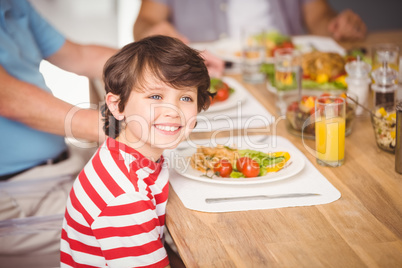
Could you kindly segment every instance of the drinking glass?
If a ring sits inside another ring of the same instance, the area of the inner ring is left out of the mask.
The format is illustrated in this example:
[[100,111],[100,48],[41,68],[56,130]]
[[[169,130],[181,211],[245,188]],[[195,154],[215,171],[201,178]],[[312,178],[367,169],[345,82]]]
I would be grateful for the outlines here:
[[283,91],[297,90],[297,77],[296,77],[299,66],[301,66],[301,54],[299,51],[292,48],[282,48],[276,50],[274,54],[275,66],[275,86],[278,92]]
[[265,60],[265,50],[264,46],[265,38],[264,29],[250,27],[242,29],[242,70],[243,80],[248,83],[260,83],[264,82],[265,78],[265,74],[261,72],[261,66]]
[[321,97],[316,100],[315,107],[315,119],[316,153],[317,163],[321,165],[334,167],[341,166],[344,162],[345,140],[345,116],[346,106],[345,99],[340,97]]

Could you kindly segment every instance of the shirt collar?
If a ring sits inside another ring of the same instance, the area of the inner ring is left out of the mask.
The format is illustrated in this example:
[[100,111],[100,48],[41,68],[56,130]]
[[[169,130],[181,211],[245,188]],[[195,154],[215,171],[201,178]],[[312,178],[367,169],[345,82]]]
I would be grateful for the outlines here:
[[164,162],[164,159],[162,155],[158,162],[155,162],[149,159],[133,148],[112,138],[108,137],[106,141],[107,148],[111,151],[116,151],[120,154],[120,150],[133,156],[141,168],[149,169],[153,171],[154,172],[159,172]]

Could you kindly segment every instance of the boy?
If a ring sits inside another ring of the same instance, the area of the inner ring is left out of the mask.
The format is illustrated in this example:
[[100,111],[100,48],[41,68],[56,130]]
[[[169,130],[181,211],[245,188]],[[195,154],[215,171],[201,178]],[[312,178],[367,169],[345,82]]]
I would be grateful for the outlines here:
[[66,267],[83,265],[94,267],[164,267],[170,265],[163,244],[163,232],[165,221],[165,211],[168,194],[168,171],[162,155],[164,149],[174,148],[187,137],[195,126],[197,113],[208,108],[210,101],[208,90],[210,81],[204,61],[197,52],[176,39],[164,36],[153,36],[125,46],[107,62],[104,68],[104,79],[106,92],[105,121],[104,130],[109,137],[85,167],[76,180],[69,196],[63,226],[61,244],[61,266]]

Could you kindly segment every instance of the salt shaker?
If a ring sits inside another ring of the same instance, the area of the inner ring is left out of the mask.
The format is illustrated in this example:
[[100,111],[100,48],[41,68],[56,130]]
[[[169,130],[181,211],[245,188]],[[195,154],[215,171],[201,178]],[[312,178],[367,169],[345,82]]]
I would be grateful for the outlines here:
[[389,67],[387,62],[383,62],[383,66],[379,68],[372,72],[372,76],[375,82],[372,86],[374,93],[374,106],[394,106],[395,102],[395,95],[397,87],[398,87],[396,83],[397,79],[397,71]]
[[395,158],[395,171],[402,174],[402,102],[399,102],[396,106],[396,139]]
[[[348,75],[346,80],[348,87],[348,92],[354,93],[357,97],[357,101],[364,106],[367,106],[367,101],[369,90],[369,85],[371,81],[369,77],[369,73],[371,70],[371,66],[367,63],[363,61],[362,62],[358,56],[358,59],[350,62],[345,65],[345,69]],[[359,106],[356,110],[356,115],[362,115],[363,109]]]

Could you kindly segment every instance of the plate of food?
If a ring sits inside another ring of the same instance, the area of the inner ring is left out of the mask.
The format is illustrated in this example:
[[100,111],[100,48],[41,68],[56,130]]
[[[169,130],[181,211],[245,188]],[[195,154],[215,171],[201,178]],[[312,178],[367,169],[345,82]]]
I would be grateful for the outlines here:
[[176,165],[174,167],[175,171],[184,176],[191,179],[209,183],[226,184],[254,184],[272,182],[286,179],[297,174],[304,168],[305,164],[304,156],[299,151],[278,148],[272,149],[255,150],[247,147],[239,148],[232,146],[217,145],[216,147],[208,147],[200,146],[196,148],[192,147],[177,152],[177,156],[185,161],[175,161]]
[[227,61],[235,63],[242,63],[241,44],[239,40],[230,39],[228,38],[226,39],[221,39],[217,41],[212,43],[208,48],[211,53],[225,61]]
[[[211,44],[208,47],[211,53],[224,60],[235,63],[242,63],[242,48],[240,40],[232,39],[226,38],[228,39],[222,39]],[[263,36],[257,35],[252,37],[256,40],[263,40],[262,45],[264,47],[266,56],[266,62],[273,62],[274,51],[279,48],[295,48],[290,36],[284,35],[276,31],[263,32]]]
[[211,113],[217,112],[235,107],[240,103],[244,103],[246,100],[244,92],[246,92],[239,83],[233,79],[228,77],[223,77],[222,79],[216,78],[211,78],[211,85],[209,91],[215,95],[212,98],[210,108],[204,112]]

